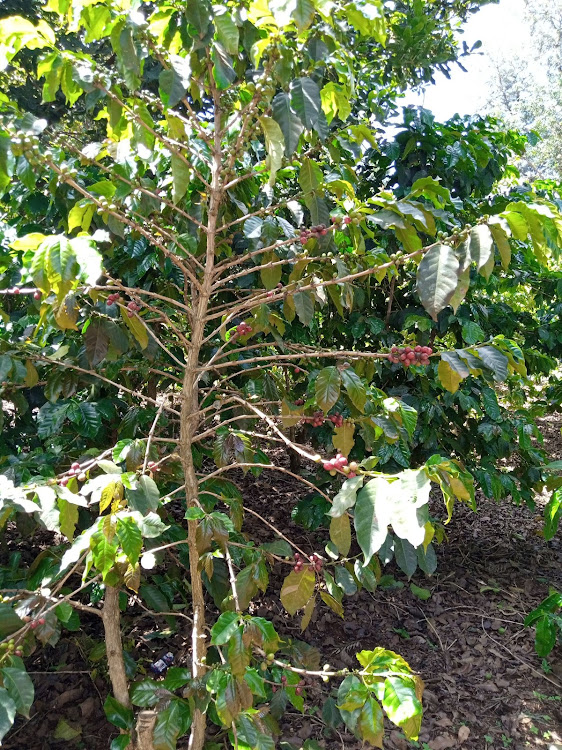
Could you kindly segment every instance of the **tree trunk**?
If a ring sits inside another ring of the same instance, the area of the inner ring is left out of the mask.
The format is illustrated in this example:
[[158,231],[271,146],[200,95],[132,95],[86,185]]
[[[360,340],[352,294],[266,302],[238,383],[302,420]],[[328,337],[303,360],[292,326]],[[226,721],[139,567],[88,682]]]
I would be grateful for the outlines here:
[[[110,679],[114,696],[119,703],[128,708],[132,708],[129,695],[128,681],[126,675],[121,634],[121,626],[119,603],[119,589],[111,586],[106,586],[104,604],[102,616],[106,646],[106,652]],[[135,745],[133,741],[129,745],[129,750],[135,750]]]

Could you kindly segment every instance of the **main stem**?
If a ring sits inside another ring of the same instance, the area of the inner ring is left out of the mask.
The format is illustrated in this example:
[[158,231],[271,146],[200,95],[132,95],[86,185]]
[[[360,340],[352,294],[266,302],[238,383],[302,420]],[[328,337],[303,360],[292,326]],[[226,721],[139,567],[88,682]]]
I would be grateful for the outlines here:
[[117,701],[127,708],[132,708],[129,696],[128,681],[126,674],[121,633],[121,618],[119,606],[119,589],[111,586],[106,586],[102,618],[104,629],[108,667],[113,693]]
[[[198,371],[212,286],[215,257],[218,216],[223,194],[221,179],[222,156],[220,134],[220,104],[218,92],[213,90],[215,113],[215,133],[211,173],[211,188],[209,192],[206,257],[205,269],[199,290],[192,284],[192,336],[183,377],[180,425],[180,452],[185,479],[187,506],[192,507],[198,504],[198,482],[193,461],[192,449],[193,439],[198,426],[199,412]],[[193,615],[192,638],[192,677],[196,680],[202,678],[205,673],[205,659],[207,648],[205,637],[205,601],[196,538],[198,521],[188,521],[188,542]],[[205,740],[206,716],[200,709],[194,708],[188,750],[202,750]]]

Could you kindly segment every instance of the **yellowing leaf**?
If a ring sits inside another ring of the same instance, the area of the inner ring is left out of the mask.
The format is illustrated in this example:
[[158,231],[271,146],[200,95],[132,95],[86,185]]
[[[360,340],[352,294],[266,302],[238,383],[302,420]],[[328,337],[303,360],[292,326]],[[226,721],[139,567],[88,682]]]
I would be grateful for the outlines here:
[[297,611],[305,606],[313,595],[315,586],[315,573],[306,566],[299,572],[293,571],[285,578],[280,596],[282,604],[289,614],[294,615]]
[[24,382],[25,385],[30,388],[36,385],[39,379],[37,370],[31,361],[27,359],[26,364],[26,376]]
[[425,525],[425,535],[423,543],[424,551],[427,552],[428,546],[432,541],[435,535],[435,529],[432,523],[428,521]]
[[329,531],[331,541],[334,543],[341,555],[345,557],[349,552],[351,545],[351,529],[349,517],[345,512],[343,515],[331,519]]
[[62,329],[78,330],[76,324],[77,318],[78,320],[79,309],[76,303],[76,299],[74,295],[67,295],[61,304],[55,312],[54,316],[58,326]]
[[463,378],[459,373],[452,369],[448,362],[442,359],[439,364],[438,369],[438,377],[441,384],[447,391],[454,393],[459,389],[459,385]]
[[276,174],[282,165],[282,161],[285,151],[285,142],[283,134],[279,125],[276,121],[268,117],[260,117],[259,119],[264,133],[267,153],[267,167],[270,173],[268,184],[272,187],[275,183]]
[[124,309],[121,307],[121,314],[122,318],[142,349],[146,349],[148,345],[148,333],[146,328],[136,315],[129,317]]
[[355,423],[347,421],[340,427],[336,427],[332,439],[334,447],[345,456],[348,456],[354,445],[354,441]]
[[316,602],[316,597],[310,598],[305,607],[304,613],[301,622],[301,632],[304,632],[310,623],[315,608]]
[[284,427],[289,428],[295,426],[299,423],[302,418],[302,411],[293,409],[287,401],[283,400],[281,407],[281,420]]

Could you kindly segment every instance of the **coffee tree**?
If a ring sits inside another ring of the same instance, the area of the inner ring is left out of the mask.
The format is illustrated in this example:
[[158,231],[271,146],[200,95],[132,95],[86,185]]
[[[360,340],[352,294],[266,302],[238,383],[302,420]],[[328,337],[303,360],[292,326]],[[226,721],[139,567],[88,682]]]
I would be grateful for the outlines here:
[[[267,619],[253,615],[252,600],[266,592],[273,568],[286,570],[279,598],[290,616],[302,611],[301,629],[306,630],[318,606],[344,616],[343,595],[376,588],[382,562],[393,556],[407,575],[436,570],[434,543],[444,532],[427,505],[432,482],[440,486],[449,520],[456,500],[474,505],[473,478],[454,451],[411,455],[418,417],[415,407],[378,387],[394,377],[422,380],[430,370],[446,399],[452,399],[466,379],[482,379],[489,404],[496,398],[493,385],[526,370],[519,346],[503,336],[455,349],[444,336],[437,347],[430,329],[447,307],[458,310],[472,283],[510,267],[512,241],[532,244],[537,261],[546,266],[560,245],[561,216],[547,199],[511,201],[469,223],[459,221],[451,191],[431,175],[416,179],[404,190],[366,190],[357,170],[367,149],[378,142],[372,115],[384,109],[385,90],[376,88],[381,63],[399,43],[403,13],[380,2],[244,2],[212,6],[204,0],[184,4],[50,1],[36,24],[17,16],[1,20],[2,60],[17,71],[19,57],[32,54],[46,104],[61,98],[87,115],[80,124],[64,116],[53,123],[23,111],[19,102],[3,100],[0,183],[9,194],[2,260],[3,305],[0,368],[6,410],[1,523],[16,521],[23,534],[41,526],[57,534],[55,545],[24,571],[16,564],[4,577],[0,618],[2,642],[0,732],[6,734],[17,712],[27,716],[34,696],[23,660],[41,644],[55,644],[63,628],[79,628],[79,616],[102,618],[113,695],[105,703],[107,716],[121,731],[112,748],[173,748],[178,738],[189,732],[189,747],[273,748],[287,703],[302,711],[309,679],[335,680],[336,710],[349,730],[374,747],[382,747],[384,714],[412,740],[419,734],[423,683],[399,655],[375,646],[357,653],[357,669],[334,670],[302,641],[282,638]],[[244,500],[240,477],[283,473],[328,504],[329,536],[323,549],[309,550]],[[191,628],[190,664],[170,668],[164,679],[129,680],[121,633],[121,607],[128,604]],[[384,295],[390,320],[395,288],[412,281],[426,323],[403,330],[402,342],[380,345],[385,322],[367,315],[364,338],[347,347],[321,335],[338,319],[344,327],[367,300]],[[258,543],[244,530],[247,516],[263,526],[271,541]],[[186,571],[170,580],[161,576],[169,554]]]

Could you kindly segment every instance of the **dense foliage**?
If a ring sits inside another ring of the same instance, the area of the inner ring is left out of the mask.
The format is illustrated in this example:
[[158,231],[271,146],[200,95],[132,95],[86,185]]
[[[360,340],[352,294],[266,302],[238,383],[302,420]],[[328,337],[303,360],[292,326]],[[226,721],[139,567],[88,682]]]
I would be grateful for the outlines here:
[[[517,176],[510,163],[525,141],[492,120],[457,118],[441,126],[426,111],[405,110],[403,127],[389,143],[377,131],[405,87],[425,80],[462,54],[451,31],[455,13],[464,17],[481,2],[243,2],[213,7],[203,0],[184,5],[49,1],[32,19],[11,16],[0,21],[1,55],[10,87],[2,102],[0,183],[5,195],[1,263],[0,379],[4,406],[0,464],[0,521],[6,535],[52,531],[54,544],[28,564],[15,559],[3,571],[0,633],[3,640],[0,735],[7,733],[17,712],[27,716],[34,695],[24,658],[95,616],[103,620],[113,694],[106,702],[107,718],[121,731],[111,748],[171,748],[188,731],[193,750],[204,747],[208,719],[221,746],[272,748],[287,703],[302,711],[308,678],[334,679],[333,712],[358,738],[380,748],[384,714],[414,740],[420,731],[422,681],[398,654],[377,647],[357,653],[357,669],[332,670],[306,642],[281,637],[268,620],[252,615],[251,601],[267,591],[272,570],[288,569],[279,595],[291,617],[301,610],[304,632],[318,606],[344,616],[343,596],[376,588],[383,565],[393,557],[407,576],[436,571],[435,547],[457,500],[475,507],[474,479],[487,495],[527,500],[546,483],[539,437],[529,409],[508,409],[527,388],[525,352],[532,372],[549,373],[559,356],[558,310],[547,291],[558,284],[562,221],[556,202],[531,190],[496,190],[498,180]],[[192,663],[171,668],[164,679],[142,679],[122,650],[120,601],[124,608],[140,605],[173,627],[190,622]],[[302,523],[327,526],[325,547],[307,550],[247,503],[239,486],[244,474],[287,474],[304,489],[294,505]],[[246,516],[264,525],[272,539],[260,545],[245,531]],[[429,512],[431,483],[440,487],[445,507],[440,517]],[[40,89],[47,117],[33,104]]]

